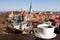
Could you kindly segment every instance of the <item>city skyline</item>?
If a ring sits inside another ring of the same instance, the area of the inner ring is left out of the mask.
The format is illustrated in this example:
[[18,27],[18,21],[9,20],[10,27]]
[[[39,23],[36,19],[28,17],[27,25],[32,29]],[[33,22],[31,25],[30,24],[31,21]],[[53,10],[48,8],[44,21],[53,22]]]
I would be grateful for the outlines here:
[[10,11],[11,10],[16,11],[20,11],[22,9],[23,10],[25,10],[29,11],[30,5],[31,2],[32,4],[32,9],[38,11],[60,11],[60,0],[0,0],[0,11]]

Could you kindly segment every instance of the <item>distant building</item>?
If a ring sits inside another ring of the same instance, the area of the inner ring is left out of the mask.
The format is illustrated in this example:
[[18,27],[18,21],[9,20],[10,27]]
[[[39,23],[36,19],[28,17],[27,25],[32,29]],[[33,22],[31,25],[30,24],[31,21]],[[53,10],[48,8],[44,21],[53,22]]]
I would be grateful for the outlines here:
[[31,2],[29,10],[29,14],[33,13],[32,12],[32,4]]
[[52,20],[55,26],[56,25],[57,27],[60,26],[60,19],[52,19]]

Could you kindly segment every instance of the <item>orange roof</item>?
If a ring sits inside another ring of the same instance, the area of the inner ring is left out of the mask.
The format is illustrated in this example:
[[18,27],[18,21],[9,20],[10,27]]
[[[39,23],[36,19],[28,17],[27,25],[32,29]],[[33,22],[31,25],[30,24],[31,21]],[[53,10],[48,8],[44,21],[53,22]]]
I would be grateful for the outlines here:
[[28,16],[28,13],[25,11],[24,10],[22,15],[24,16]]
[[52,16],[52,19],[55,19],[56,17],[57,16]]
[[39,16],[40,20],[42,20],[42,17],[44,16]]
[[31,18],[30,21],[34,22],[38,22],[39,20],[39,18]]
[[54,19],[52,20],[56,23],[60,23],[60,19]]
[[38,16],[37,18],[38,20],[42,20],[42,16]]

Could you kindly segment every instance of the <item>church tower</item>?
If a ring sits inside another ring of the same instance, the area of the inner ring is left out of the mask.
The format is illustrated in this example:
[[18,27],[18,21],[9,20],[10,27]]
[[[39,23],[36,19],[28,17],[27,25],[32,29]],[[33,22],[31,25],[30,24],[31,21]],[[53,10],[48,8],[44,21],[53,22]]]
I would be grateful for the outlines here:
[[29,14],[31,14],[32,10],[32,3],[30,3]]

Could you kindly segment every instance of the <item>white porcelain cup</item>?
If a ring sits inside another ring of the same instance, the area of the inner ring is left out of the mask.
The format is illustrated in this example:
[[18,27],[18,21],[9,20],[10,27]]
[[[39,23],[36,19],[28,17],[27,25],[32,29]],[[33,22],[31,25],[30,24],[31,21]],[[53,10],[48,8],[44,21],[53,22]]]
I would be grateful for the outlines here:
[[48,28],[49,25],[42,24],[44,25],[39,26],[41,25],[36,26],[38,27],[38,33],[39,33],[47,37],[52,37],[54,33],[54,28],[56,27],[51,26],[51,28]]
[[42,32],[43,30],[43,35],[45,35],[47,37],[52,37],[54,33],[54,27],[52,28],[43,28]]

